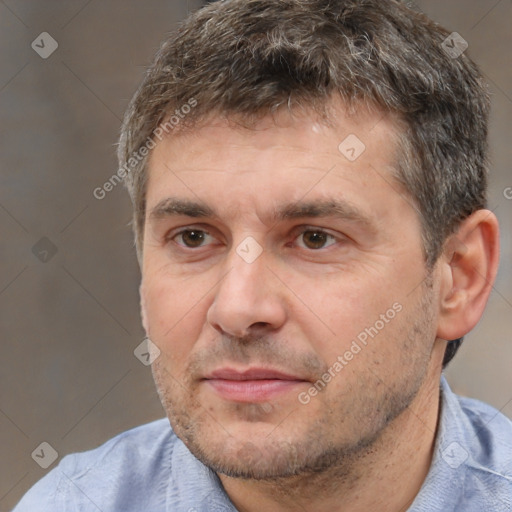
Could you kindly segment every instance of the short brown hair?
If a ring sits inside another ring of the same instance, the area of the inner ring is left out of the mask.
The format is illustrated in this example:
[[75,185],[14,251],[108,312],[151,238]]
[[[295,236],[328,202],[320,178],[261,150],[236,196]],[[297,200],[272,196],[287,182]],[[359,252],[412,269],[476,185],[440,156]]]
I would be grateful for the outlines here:
[[338,94],[346,106],[362,105],[392,113],[402,123],[395,177],[408,192],[421,220],[426,266],[432,268],[439,256],[446,239],[468,215],[486,206],[489,96],[478,68],[466,55],[449,52],[455,43],[449,32],[421,14],[394,0],[225,0],[208,5],[189,16],[175,33],[165,41],[130,104],[125,116],[118,151],[120,166],[128,171],[125,180],[134,205],[134,230],[138,256],[141,261],[143,231],[145,219],[146,157],[138,159],[127,170],[129,160],[155,137],[155,131],[164,123],[169,130],[173,128],[166,119],[193,99],[194,107],[179,121],[180,128],[191,127],[212,114],[249,119],[268,115],[280,108],[309,108],[324,115],[323,109],[330,98]]

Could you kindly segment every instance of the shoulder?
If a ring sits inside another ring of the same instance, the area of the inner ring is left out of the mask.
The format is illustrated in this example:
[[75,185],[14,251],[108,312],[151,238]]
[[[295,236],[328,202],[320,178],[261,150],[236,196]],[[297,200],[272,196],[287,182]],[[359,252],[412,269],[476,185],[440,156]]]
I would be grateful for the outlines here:
[[101,510],[134,510],[147,507],[154,498],[164,494],[171,472],[171,464],[172,452],[179,441],[171,428],[167,419],[162,419],[124,432],[111,439],[101,446],[92,450],[65,456],[56,468],[33,486],[15,508],[15,512],[35,512],[39,510],[65,511],[72,510],[92,510],[99,506]]
[[130,472],[137,472],[135,468],[146,469],[148,465],[159,465],[163,462],[163,458],[172,450],[178,439],[172,430],[167,419],[161,419],[150,423],[134,428],[121,433],[97,448],[85,452],[68,455],[60,462],[59,469],[69,477],[80,479],[96,471],[101,472],[107,468],[110,473],[118,474]]
[[455,510],[470,512],[483,509],[499,512],[512,510],[512,421],[498,410],[490,405],[475,399],[462,397],[452,393],[448,399],[451,419],[449,428],[445,431],[446,437],[442,457],[446,467],[445,477],[453,484],[457,483],[458,506]]
[[452,392],[444,376],[441,380],[441,406],[431,467],[422,487],[409,512],[444,512],[449,510],[455,512],[480,512],[484,511],[507,512],[512,511],[512,422],[498,410],[487,404],[477,400],[458,396]]
[[471,450],[471,459],[476,467],[490,468],[494,474],[503,475],[512,487],[512,421],[499,411],[490,405],[475,399],[461,397],[457,397],[462,411],[470,426],[468,443]]
[[480,429],[489,430],[500,432],[508,433],[512,432],[512,420],[507,417],[501,412],[491,405],[476,399],[455,395],[462,410],[474,426]]

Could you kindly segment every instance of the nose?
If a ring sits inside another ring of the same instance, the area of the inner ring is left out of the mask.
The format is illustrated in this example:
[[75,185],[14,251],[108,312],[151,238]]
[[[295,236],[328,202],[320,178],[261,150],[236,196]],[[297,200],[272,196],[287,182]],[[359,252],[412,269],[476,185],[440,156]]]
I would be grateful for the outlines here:
[[286,312],[283,286],[268,267],[265,251],[254,261],[250,263],[246,262],[234,251],[227,261],[227,270],[224,277],[219,284],[212,303],[207,314],[207,321],[211,326],[222,334],[240,338],[250,335],[258,335],[279,329],[286,322]]

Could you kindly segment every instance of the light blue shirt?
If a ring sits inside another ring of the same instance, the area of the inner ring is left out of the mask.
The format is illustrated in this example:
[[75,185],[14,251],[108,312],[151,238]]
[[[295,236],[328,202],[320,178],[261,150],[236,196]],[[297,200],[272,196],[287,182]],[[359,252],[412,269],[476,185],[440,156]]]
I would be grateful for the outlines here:
[[[15,512],[236,512],[217,475],[195,458],[173,432],[167,419],[162,419],[120,434],[97,449],[64,457],[58,466],[32,487],[17,506]],[[450,389],[443,376],[441,382],[441,412],[433,459],[429,473],[409,512],[512,512],[512,422],[492,407],[479,401],[458,397]]]

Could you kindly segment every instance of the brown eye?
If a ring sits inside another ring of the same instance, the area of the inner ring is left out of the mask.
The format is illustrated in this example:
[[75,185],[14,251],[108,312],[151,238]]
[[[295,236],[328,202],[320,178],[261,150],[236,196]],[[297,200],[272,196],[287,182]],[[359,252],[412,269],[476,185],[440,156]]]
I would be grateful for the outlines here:
[[[321,249],[325,247],[330,245],[335,242],[335,237],[325,232],[318,230],[307,230],[302,232],[298,239],[302,238],[304,246],[309,249]],[[326,243],[330,240],[333,240],[333,242],[328,244]]]
[[208,235],[206,232],[199,230],[185,230],[175,236],[182,239],[183,244],[179,244],[191,248],[200,247],[203,243]]

